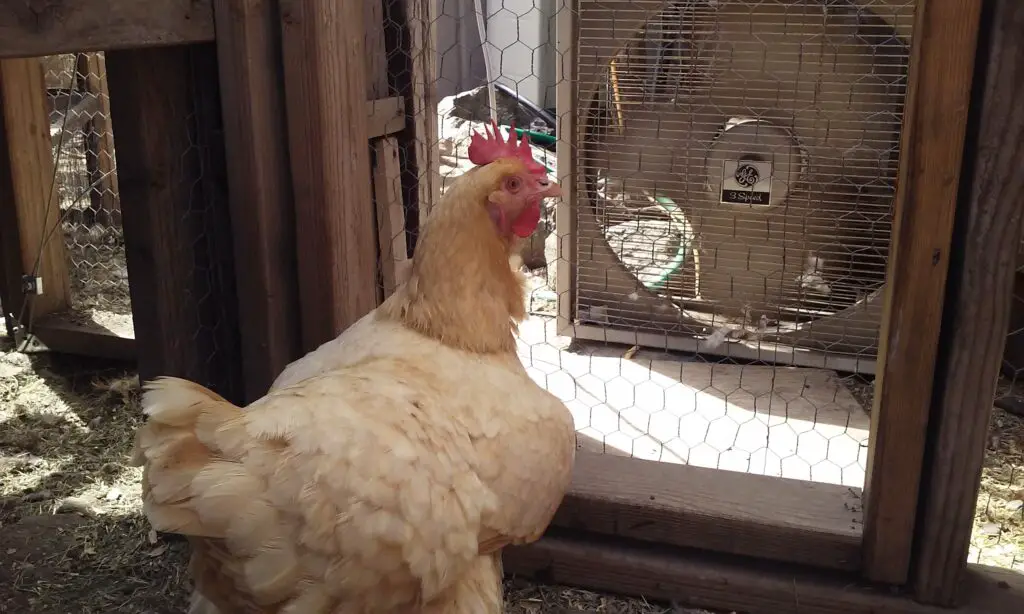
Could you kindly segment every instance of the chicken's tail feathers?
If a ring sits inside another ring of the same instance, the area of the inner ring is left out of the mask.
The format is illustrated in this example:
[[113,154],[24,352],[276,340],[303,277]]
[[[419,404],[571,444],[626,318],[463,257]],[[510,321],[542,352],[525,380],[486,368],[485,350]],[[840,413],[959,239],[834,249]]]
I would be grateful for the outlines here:
[[194,382],[174,377],[161,377],[145,383],[141,407],[149,419],[137,433],[132,461],[135,466],[143,466],[155,456],[165,452],[164,447],[169,444],[199,443],[222,458],[236,458],[244,449],[246,435],[242,419],[242,410],[214,392]]
[[158,530],[197,536],[222,537],[226,529],[224,514],[216,513],[227,501],[223,498],[210,498],[206,490],[214,483],[227,498],[252,496],[259,485],[246,475],[239,461],[248,441],[242,410],[203,386],[180,378],[162,377],[146,383],[141,405],[149,420],[136,432],[132,464],[144,467],[143,484],[144,507],[151,524]]

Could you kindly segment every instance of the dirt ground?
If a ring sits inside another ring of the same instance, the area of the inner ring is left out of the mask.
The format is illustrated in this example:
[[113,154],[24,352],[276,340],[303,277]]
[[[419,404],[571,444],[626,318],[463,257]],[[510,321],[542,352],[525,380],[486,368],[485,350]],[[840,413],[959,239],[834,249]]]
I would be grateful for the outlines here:
[[[179,614],[185,611],[189,583],[186,572],[187,545],[183,541],[164,538],[151,531],[140,510],[139,469],[126,466],[133,433],[140,420],[137,379],[125,365],[69,357],[39,355],[31,357],[11,352],[7,338],[0,339],[0,613],[35,614]],[[607,614],[698,614],[702,611],[554,586],[541,586],[514,579],[507,584],[509,614],[588,612]]]

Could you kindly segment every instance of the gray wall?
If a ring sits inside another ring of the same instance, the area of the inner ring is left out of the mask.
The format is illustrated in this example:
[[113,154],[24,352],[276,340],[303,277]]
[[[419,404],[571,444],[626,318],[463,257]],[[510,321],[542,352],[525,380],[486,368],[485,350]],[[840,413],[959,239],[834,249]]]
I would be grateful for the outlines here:
[[[554,107],[555,58],[554,39],[556,7],[562,7],[565,0],[481,0],[488,36],[487,48],[497,80],[518,91],[523,96],[543,106]],[[437,86],[438,95],[444,97],[482,85],[486,82],[483,51],[478,33],[473,0],[435,0],[438,4],[437,43],[439,80]]]

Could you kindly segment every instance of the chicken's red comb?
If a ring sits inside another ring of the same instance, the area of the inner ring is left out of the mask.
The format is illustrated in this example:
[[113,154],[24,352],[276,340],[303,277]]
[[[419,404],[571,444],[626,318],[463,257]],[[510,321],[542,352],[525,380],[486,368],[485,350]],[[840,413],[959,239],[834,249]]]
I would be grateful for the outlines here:
[[470,161],[477,166],[482,166],[502,158],[517,158],[525,164],[529,172],[536,174],[547,175],[546,167],[534,160],[528,135],[524,133],[521,140],[517,138],[514,124],[510,126],[509,137],[507,141],[502,137],[496,122],[492,118],[490,132],[485,125],[485,136],[473,131],[468,152]]

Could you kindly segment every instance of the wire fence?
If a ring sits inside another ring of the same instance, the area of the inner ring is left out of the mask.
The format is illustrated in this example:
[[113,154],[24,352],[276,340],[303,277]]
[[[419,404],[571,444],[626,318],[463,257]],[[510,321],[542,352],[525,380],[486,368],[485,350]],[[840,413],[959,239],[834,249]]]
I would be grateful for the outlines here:
[[91,321],[111,330],[123,332],[132,330],[131,309],[112,125],[104,53],[62,54],[43,58],[50,120],[49,132],[53,144],[56,184],[71,282],[73,318]]
[[[1020,264],[1024,260],[1018,255],[1018,267],[1015,274],[1009,327],[1005,343],[1001,372],[993,402],[993,409],[989,424],[988,439],[968,561],[1024,571],[1024,267]],[[1024,256],[1024,243],[1020,252]]]
[[[574,413],[582,447],[608,454],[862,487],[873,395],[872,372],[884,275],[913,6],[910,2],[870,3],[874,10],[844,13],[823,24],[797,5],[706,2],[583,4],[573,30],[559,25],[569,6],[560,0],[488,3],[481,13],[472,0],[444,0],[435,23],[441,192],[470,167],[467,152],[470,136],[493,117],[506,133],[511,125],[530,132],[534,154],[572,194],[569,205],[547,204],[538,230],[524,245],[523,264],[529,286],[529,319],[520,328],[520,354],[532,377],[567,403]],[[723,163],[755,159],[776,193],[764,208],[723,203],[703,179],[721,179]],[[820,270],[803,270],[824,246],[845,257]],[[808,83],[825,84],[830,100],[818,101],[801,90]],[[861,106],[830,121],[827,116],[841,98]],[[568,141],[569,156],[556,157],[556,140]],[[738,130],[721,130],[740,115],[749,119]],[[757,225],[787,238],[765,241]],[[785,300],[778,296],[784,287],[798,290]],[[557,43],[559,31],[578,35]],[[827,224],[814,216],[829,208]],[[576,80],[559,82],[572,69]]]

